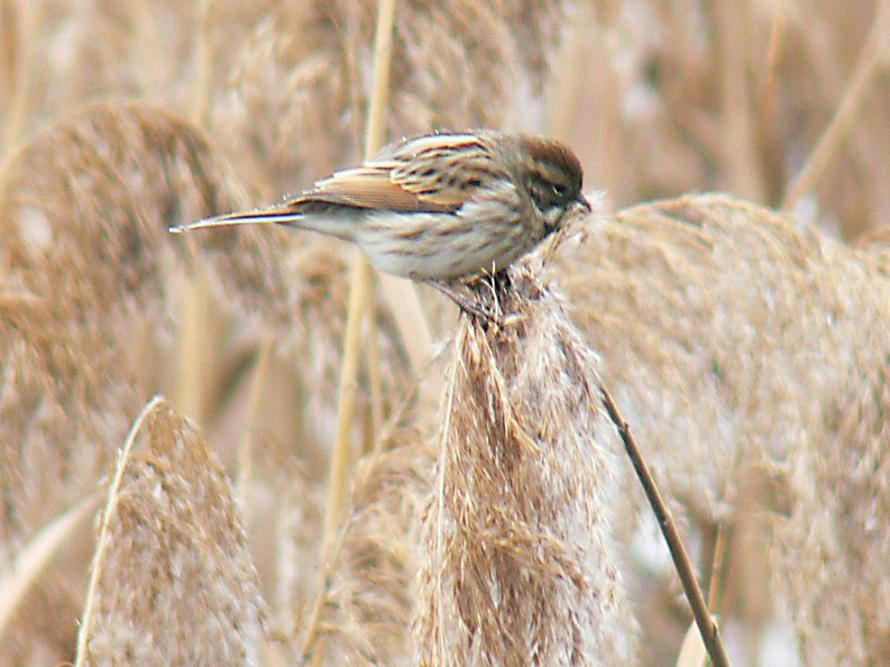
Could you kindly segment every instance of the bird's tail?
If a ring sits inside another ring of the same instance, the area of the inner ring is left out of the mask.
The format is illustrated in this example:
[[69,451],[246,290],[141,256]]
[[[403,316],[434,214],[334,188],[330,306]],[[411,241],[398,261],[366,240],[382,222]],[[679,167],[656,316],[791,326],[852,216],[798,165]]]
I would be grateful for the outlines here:
[[255,224],[295,224],[303,217],[302,213],[295,211],[293,207],[286,204],[282,205],[248,212],[234,212],[207,218],[194,222],[182,225],[170,226],[169,231],[176,234],[197,229],[205,228]]

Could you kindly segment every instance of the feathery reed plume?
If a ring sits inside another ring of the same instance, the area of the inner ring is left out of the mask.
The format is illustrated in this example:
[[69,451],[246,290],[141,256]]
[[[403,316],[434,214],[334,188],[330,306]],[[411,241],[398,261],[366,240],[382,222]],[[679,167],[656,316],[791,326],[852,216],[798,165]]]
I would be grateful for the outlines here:
[[423,519],[424,562],[416,594],[417,614],[414,631],[418,661],[424,665],[502,664],[627,664],[631,640],[609,520],[615,476],[617,436],[599,401],[595,371],[597,361],[568,320],[562,301],[540,280],[528,261],[510,270],[510,289],[494,292],[488,300],[496,304],[503,326],[489,326],[474,318],[464,318],[455,342],[453,363],[442,410],[439,463]]
[[264,606],[231,488],[215,455],[193,428],[162,401],[147,416],[146,452],[133,452],[127,460],[121,459],[120,488],[111,487],[117,501],[105,509],[103,539],[104,551],[92,566],[100,571],[87,606],[95,611],[84,624],[77,664],[231,664],[258,665],[262,663]]
[[[5,367],[0,402],[0,484],[6,509],[0,518],[0,559],[7,564],[38,529],[91,493],[113,447],[123,439],[129,415],[134,414],[161,377],[139,362],[138,333],[146,327],[155,333],[153,344],[161,345],[170,328],[163,296],[163,245],[169,223],[229,206],[236,189],[222,177],[205,142],[190,128],[168,114],[137,103],[107,102],[89,106],[65,121],[42,132],[21,148],[4,168],[2,224],[5,241],[0,246],[2,292],[22,295],[20,299],[7,299],[0,308],[0,357]],[[13,638],[0,652],[0,663],[8,660],[7,648],[23,660],[39,647],[47,628],[75,628],[68,622],[46,624],[47,616],[66,618],[67,603],[63,610],[22,614]],[[70,559],[63,574],[50,570],[46,576],[77,577],[75,559]],[[53,604],[65,602],[58,596],[48,596]]]
[[106,103],[94,105],[36,137],[17,154],[6,170],[3,213],[4,241],[1,250],[3,288],[28,296],[0,310],[0,347],[10,377],[0,398],[0,433],[3,486],[21,509],[4,513],[0,529],[5,541],[26,533],[59,512],[91,487],[104,463],[108,443],[120,440],[126,431],[126,412],[135,412],[142,400],[139,389],[143,369],[134,368],[132,342],[139,323],[163,324],[161,246],[170,220],[218,208],[231,200],[227,184],[213,177],[212,158],[199,138],[169,115],[133,103]]
[[890,539],[885,528],[890,520],[890,420],[890,357],[885,346],[885,358],[871,367],[862,366],[859,374],[839,389],[826,414],[825,433],[809,447],[796,451],[792,466],[797,497],[788,520],[781,523],[778,532],[778,548],[774,550],[785,613],[793,619],[799,635],[804,665],[838,664],[847,667],[890,664],[890,586],[886,574],[886,564],[890,558]]
[[38,36],[42,33],[48,2],[28,3],[5,3],[0,11],[3,15],[3,26],[0,30],[3,50],[2,57],[3,76],[0,80],[3,85],[3,130],[0,134],[0,161],[4,160],[10,151],[20,142],[33,118],[36,94],[42,81],[38,43]]
[[[818,407],[806,400],[805,376],[819,373],[816,353],[798,345],[803,332],[802,312],[818,307],[817,296],[807,287],[816,280],[809,268],[817,261],[823,239],[814,234],[804,235],[768,211],[727,197],[709,195],[668,200],[619,212],[581,244],[560,254],[561,282],[572,305],[573,318],[603,358],[600,371],[641,441],[656,447],[649,462],[669,497],[682,499],[690,513],[716,521],[728,514],[737,485],[728,483],[764,454],[783,460],[799,437],[799,425],[811,423]],[[739,437],[741,428],[759,447]]]
[[[602,374],[642,440],[652,445],[648,461],[670,497],[680,500],[674,514],[685,515],[693,534],[711,535],[717,522],[748,523],[752,479],[765,473],[776,477],[778,497],[759,491],[757,503],[780,514],[789,506],[792,518],[787,539],[781,538],[785,523],[779,522],[783,566],[774,571],[777,582],[796,579],[812,551],[800,546],[817,515],[811,503],[824,503],[831,518],[823,524],[834,531],[848,516],[825,500],[846,489],[844,496],[864,504],[856,512],[886,505],[877,479],[841,466],[851,446],[874,458],[879,450],[850,436],[835,437],[838,406],[856,405],[851,397],[882,395],[881,374],[868,369],[884,369],[890,344],[890,283],[878,241],[854,249],[826,238],[813,230],[801,233],[771,212],[722,196],[694,196],[654,203],[619,213],[573,252],[561,252],[564,286],[574,306],[573,315],[594,347],[603,354]],[[798,619],[825,617],[851,604],[864,619],[887,606],[886,592],[872,582],[854,600],[838,594],[837,581],[826,582],[817,605],[814,594],[835,562],[860,574],[858,549],[843,549],[827,562],[814,563],[788,604]],[[845,630],[858,638],[845,640],[836,624],[816,625],[815,632],[799,619],[796,628],[803,639],[820,634],[827,645],[852,646],[880,634],[880,623]],[[865,523],[848,526],[870,558],[887,558],[886,547],[870,537]],[[761,536],[743,556],[767,566],[768,540]],[[635,524],[629,515],[620,525],[630,531]],[[730,557],[729,570],[739,567],[737,555]],[[751,606],[769,611],[769,603]],[[830,470],[830,483],[820,480]]]

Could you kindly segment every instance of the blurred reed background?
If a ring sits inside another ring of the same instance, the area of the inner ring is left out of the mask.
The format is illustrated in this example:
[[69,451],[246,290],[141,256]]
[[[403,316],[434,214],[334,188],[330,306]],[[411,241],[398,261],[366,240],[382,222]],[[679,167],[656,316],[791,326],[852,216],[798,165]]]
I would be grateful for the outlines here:
[[[890,320],[890,236],[890,2],[883,0],[396,1],[384,130],[388,139],[438,128],[494,127],[548,133],[566,140],[583,159],[588,190],[606,192],[602,211],[566,242],[527,291],[546,298],[516,296],[528,327],[499,348],[436,293],[419,288],[419,310],[403,285],[380,279],[361,329],[355,383],[341,383],[353,250],[331,239],[274,229],[222,230],[176,238],[166,228],[214,213],[271,202],[362,156],[374,70],[375,2],[0,0],[0,650],[1,664],[377,664],[448,663],[703,664],[683,641],[691,618],[637,485],[600,415],[579,408],[597,371],[611,388],[672,503],[736,665],[890,664]],[[486,432],[473,411],[491,394],[509,427],[503,441]],[[491,458],[485,444],[538,451],[537,458]],[[503,638],[534,625],[535,657]],[[493,603],[505,581],[528,583],[524,595]],[[733,196],[689,196],[625,209],[640,202],[713,189]],[[343,387],[356,386],[353,418],[343,418]],[[536,443],[526,444],[522,420],[544,423]],[[345,461],[343,482],[329,483],[333,452]],[[492,543],[506,554],[485,578]],[[447,516],[455,533],[443,549],[440,527]]]

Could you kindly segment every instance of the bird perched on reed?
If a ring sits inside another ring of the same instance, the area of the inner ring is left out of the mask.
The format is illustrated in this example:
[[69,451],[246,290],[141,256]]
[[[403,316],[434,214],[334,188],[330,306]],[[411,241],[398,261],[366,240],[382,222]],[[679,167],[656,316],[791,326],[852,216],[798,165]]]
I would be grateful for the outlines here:
[[171,228],[172,232],[231,225],[277,223],[331,235],[357,244],[377,269],[416,281],[429,282],[463,306],[452,285],[484,272],[497,274],[575,216],[591,211],[582,193],[582,170],[579,160],[564,144],[548,138],[483,130],[458,133],[438,133],[408,138],[387,146],[361,166],[345,169],[315,183],[314,187],[273,207],[253,211],[230,213]]

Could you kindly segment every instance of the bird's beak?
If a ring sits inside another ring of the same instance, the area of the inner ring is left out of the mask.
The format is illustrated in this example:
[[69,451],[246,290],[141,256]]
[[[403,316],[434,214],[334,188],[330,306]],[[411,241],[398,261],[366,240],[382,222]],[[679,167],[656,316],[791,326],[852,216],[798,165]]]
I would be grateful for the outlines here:
[[579,194],[576,200],[577,207],[581,209],[586,213],[591,213],[592,209],[591,205],[587,199],[582,195],[584,194]]

